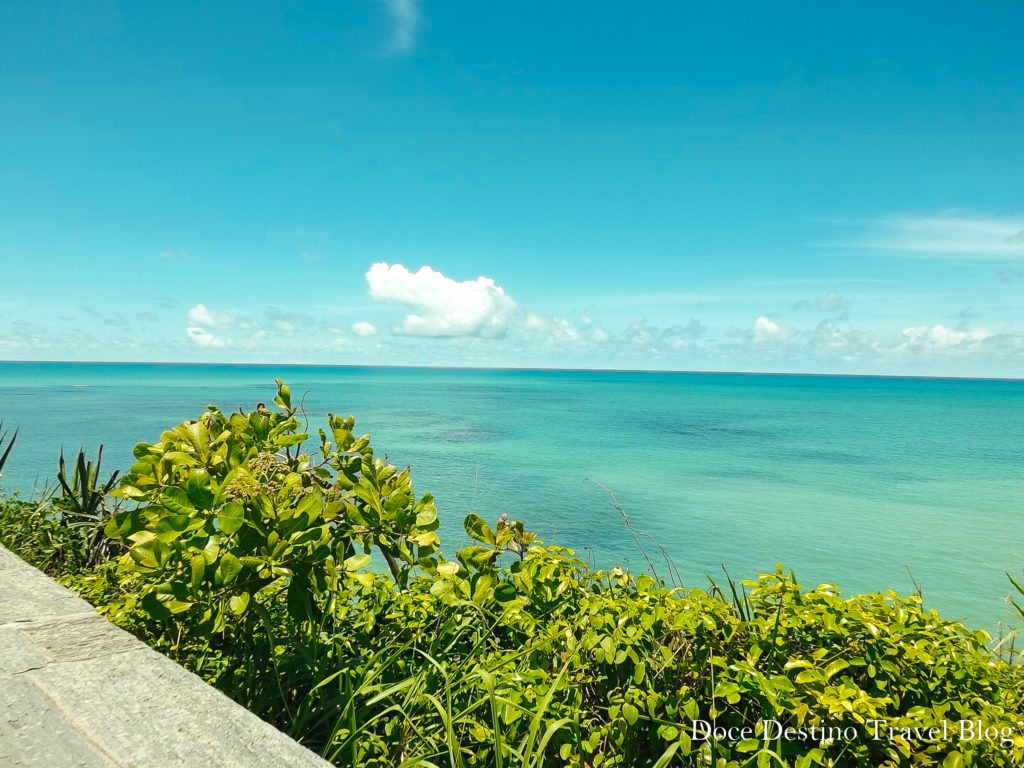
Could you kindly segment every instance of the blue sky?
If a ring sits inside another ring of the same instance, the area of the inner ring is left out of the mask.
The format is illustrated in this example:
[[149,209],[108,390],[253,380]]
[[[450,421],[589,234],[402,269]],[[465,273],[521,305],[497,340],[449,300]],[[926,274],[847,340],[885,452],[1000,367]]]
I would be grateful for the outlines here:
[[1020,46],[1021,3],[913,3],[519,3],[514,6],[418,0],[214,3],[0,2],[0,360],[135,360],[742,370],[1024,377],[1024,47]]

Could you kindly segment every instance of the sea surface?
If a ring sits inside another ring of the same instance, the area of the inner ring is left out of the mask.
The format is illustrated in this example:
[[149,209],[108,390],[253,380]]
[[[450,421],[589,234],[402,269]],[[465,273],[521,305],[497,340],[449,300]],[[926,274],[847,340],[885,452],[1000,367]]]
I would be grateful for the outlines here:
[[[21,432],[1,483],[6,492],[30,493],[53,482],[59,453],[104,445],[104,469],[127,469],[136,442],[157,440],[162,430],[200,414],[210,402],[228,410],[273,400],[275,376],[284,379],[304,402],[314,434],[328,411],[356,416],[358,432],[371,432],[376,449],[401,466],[411,465],[417,491],[436,495],[447,554],[466,541],[460,521],[471,510],[492,521],[503,513],[603,568],[616,562],[641,571],[648,566],[600,483],[612,490],[635,528],[653,538],[671,558],[686,586],[708,586],[708,576],[723,582],[723,565],[737,581],[784,564],[806,586],[832,582],[848,593],[891,589],[909,595],[919,583],[927,606],[994,633],[1014,620],[1004,600],[1010,590],[1005,573],[1024,576],[1024,381],[727,374],[274,366],[24,363],[0,363],[0,419]],[[640,537],[662,578],[668,574],[664,558],[650,538]]]

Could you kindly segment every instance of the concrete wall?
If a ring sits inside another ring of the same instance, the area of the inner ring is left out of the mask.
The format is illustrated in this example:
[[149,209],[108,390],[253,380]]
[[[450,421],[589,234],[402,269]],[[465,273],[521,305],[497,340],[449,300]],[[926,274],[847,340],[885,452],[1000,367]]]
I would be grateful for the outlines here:
[[175,663],[98,615],[89,604],[0,546],[0,767],[50,768],[116,766],[127,768],[203,767],[243,768],[270,767],[329,768],[327,763]]

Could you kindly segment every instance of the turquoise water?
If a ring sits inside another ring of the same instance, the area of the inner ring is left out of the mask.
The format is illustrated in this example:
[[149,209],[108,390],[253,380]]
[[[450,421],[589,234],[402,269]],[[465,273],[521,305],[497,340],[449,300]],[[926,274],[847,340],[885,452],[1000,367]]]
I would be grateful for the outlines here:
[[687,586],[707,585],[706,575],[720,577],[723,564],[738,578],[786,564],[806,586],[829,581],[850,592],[913,589],[907,568],[923,589],[926,605],[991,631],[1012,618],[1003,601],[1009,590],[1004,572],[1024,573],[1024,381],[996,381],[615,372],[400,369],[322,367],[0,363],[0,419],[22,431],[2,481],[6,490],[27,492],[52,480],[60,447],[70,452],[104,443],[109,468],[127,468],[135,442],[156,440],[163,429],[198,414],[212,401],[226,409],[272,399],[275,375],[289,383],[296,396],[307,390],[306,411],[317,426],[327,411],[356,414],[358,430],[372,433],[376,449],[400,465],[412,465],[417,490],[437,495],[447,553],[463,543],[461,517],[471,510],[495,520],[502,512],[603,566],[618,561],[640,570],[646,565],[603,491],[587,478],[611,487],[638,529],[651,535],[670,553]]

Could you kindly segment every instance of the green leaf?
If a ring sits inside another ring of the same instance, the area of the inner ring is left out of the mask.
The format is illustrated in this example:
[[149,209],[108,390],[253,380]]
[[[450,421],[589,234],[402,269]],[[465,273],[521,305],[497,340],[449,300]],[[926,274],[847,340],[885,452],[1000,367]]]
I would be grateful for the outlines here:
[[242,592],[231,597],[228,603],[229,610],[236,615],[241,615],[247,608],[250,600],[250,596],[248,592]]
[[488,573],[477,574],[472,580],[471,589],[472,601],[478,605],[483,605],[493,594],[493,590],[494,576]]
[[468,546],[457,552],[461,560],[469,567],[479,570],[485,569],[490,565],[492,558],[496,555],[496,551],[487,547],[475,546]]
[[314,620],[316,610],[312,598],[312,594],[308,580],[303,571],[296,571],[293,575],[287,590],[286,600],[290,616],[297,621]]
[[437,566],[438,573],[449,579],[454,579],[459,570],[458,564],[453,562],[448,561],[442,563]]
[[795,687],[788,677],[781,675],[772,675],[770,681],[774,687],[781,691],[791,692],[795,690]]
[[169,550],[166,544],[162,542],[153,534],[146,534],[147,538],[143,541],[136,544],[129,550],[129,555],[139,569],[146,571],[154,571],[162,568],[168,560]]
[[160,502],[165,508],[173,513],[188,516],[194,515],[196,511],[184,490],[177,487],[167,488],[160,496]]
[[282,383],[281,379],[275,379],[275,383],[278,388],[278,392],[274,399],[274,403],[279,406],[282,410],[291,410],[291,395],[289,387]]
[[301,516],[307,519],[307,524],[311,522],[322,515],[324,511],[323,500],[320,493],[314,492],[308,494],[303,497],[296,506],[294,515],[297,517]]
[[827,666],[824,673],[825,679],[828,680],[840,671],[849,667],[850,665],[848,662],[842,659],[836,659]]
[[160,619],[167,618],[171,613],[164,604],[159,600],[159,596],[154,590],[150,590],[141,597],[140,604],[143,610],[154,618]]
[[372,560],[371,555],[367,554],[357,554],[345,559],[343,565],[345,571],[355,571],[367,565]]
[[220,550],[220,543],[221,537],[219,533],[210,537],[203,549],[203,556],[208,565],[215,562],[219,556]]
[[155,532],[160,540],[164,542],[171,542],[178,538],[189,526],[193,519],[185,515],[169,515],[162,518],[156,523]]
[[110,539],[124,539],[144,529],[146,525],[142,518],[140,509],[134,509],[116,515],[109,520],[104,527],[104,532]]
[[232,534],[238,531],[243,525],[245,521],[244,509],[241,504],[234,502],[230,502],[224,506],[217,516],[217,519],[220,530],[227,534]]
[[437,520],[437,511],[435,507],[431,506],[416,513],[416,523],[417,527],[424,528],[429,526]]
[[190,473],[184,489],[188,498],[192,505],[202,509],[208,509],[212,504],[214,499],[214,495],[210,488],[210,477],[205,469],[199,469]]
[[[164,458],[171,461],[175,466],[196,466],[199,462],[193,455],[182,451],[170,451],[164,455]],[[144,465],[135,465],[138,466],[146,466]],[[136,469],[133,466],[133,471]]]
[[218,587],[227,586],[235,579],[242,569],[241,563],[236,556],[229,552],[226,552],[221,555],[217,569],[214,578],[214,585]]
[[200,553],[192,557],[190,562],[191,572],[191,585],[194,590],[198,590],[204,581],[206,564],[205,558]]
[[510,602],[518,597],[518,591],[512,583],[507,582],[503,582],[496,587],[494,591],[494,598],[499,602]]
[[432,596],[443,599],[454,592],[454,584],[450,581],[443,581],[439,580],[432,583],[429,591]]
[[173,599],[169,599],[163,603],[171,613],[175,614],[183,612],[189,609],[193,604],[192,602]]
[[466,531],[473,539],[487,544],[493,547],[496,542],[494,533],[486,523],[478,515],[471,513],[464,518],[464,526]]
[[[653,764],[652,768],[666,768],[671,764],[676,751],[680,748],[680,742],[676,741],[669,746],[656,763]],[[688,754],[689,750],[689,742],[688,738],[684,733],[683,738],[687,740],[684,754]]]
[[628,702],[622,705],[622,713],[628,724],[631,725],[635,724],[638,720],[639,714],[637,707]]
[[799,684],[804,684],[823,680],[823,676],[820,670],[811,668],[813,669],[806,669],[800,672],[796,677],[796,682]]
[[187,438],[195,450],[197,455],[202,462],[206,462],[209,457],[210,450],[209,441],[209,433],[205,425],[200,421],[185,425]]
[[133,455],[136,459],[141,460],[157,455],[156,449],[148,443],[140,442],[135,445],[133,449]]
[[726,697],[738,693],[739,687],[734,681],[723,680],[717,684],[713,694],[715,698]]

